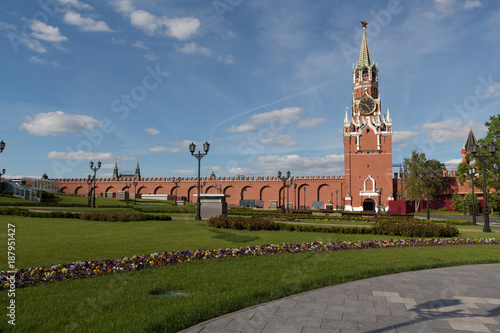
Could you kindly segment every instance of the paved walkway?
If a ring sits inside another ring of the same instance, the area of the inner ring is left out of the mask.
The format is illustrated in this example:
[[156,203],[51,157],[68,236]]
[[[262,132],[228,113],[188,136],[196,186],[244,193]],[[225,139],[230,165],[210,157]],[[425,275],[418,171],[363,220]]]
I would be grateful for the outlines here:
[[249,308],[204,322],[182,331],[184,333],[221,333],[248,332],[273,333],[374,332],[500,332],[500,264],[452,267],[403,273],[373,278],[332,286],[295,295]]

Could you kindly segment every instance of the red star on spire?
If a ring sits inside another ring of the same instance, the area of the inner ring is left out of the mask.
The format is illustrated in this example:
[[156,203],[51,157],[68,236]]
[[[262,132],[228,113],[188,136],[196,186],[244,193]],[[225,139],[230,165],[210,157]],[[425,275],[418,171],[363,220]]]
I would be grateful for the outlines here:
[[362,24],[362,27],[365,28],[366,28],[368,23],[364,20],[359,22],[363,23]]

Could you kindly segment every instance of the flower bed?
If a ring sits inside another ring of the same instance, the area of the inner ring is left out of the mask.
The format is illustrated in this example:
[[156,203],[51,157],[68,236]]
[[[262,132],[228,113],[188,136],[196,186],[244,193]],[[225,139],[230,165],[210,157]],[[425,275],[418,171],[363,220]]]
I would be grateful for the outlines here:
[[270,255],[280,253],[296,253],[310,251],[323,252],[346,250],[406,247],[418,247],[452,245],[472,245],[483,244],[500,245],[500,239],[458,238],[441,239],[437,238],[430,238],[426,239],[407,239],[363,241],[331,242],[286,243],[278,245],[268,245],[206,250],[155,253],[148,255],[142,255],[111,260],[91,261],[79,261],[68,264],[61,264],[43,267],[39,266],[12,272],[0,271],[1,290],[6,290],[10,288],[10,282],[14,276],[15,287],[19,288],[60,281],[85,278],[102,275],[108,275],[117,273],[147,269],[197,260],[205,260],[230,257]]

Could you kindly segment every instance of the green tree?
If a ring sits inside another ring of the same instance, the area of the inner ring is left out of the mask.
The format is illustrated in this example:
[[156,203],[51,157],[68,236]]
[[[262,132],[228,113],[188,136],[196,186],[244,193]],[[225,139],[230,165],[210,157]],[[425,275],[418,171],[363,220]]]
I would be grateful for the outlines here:
[[[462,186],[466,181],[470,181],[469,169],[474,165],[477,169],[477,173],[474,179],[474,186],[480,191],[484,191],[483,167],[486,178],[486,192],[488,195],[488,204],[491,211],[499,209],[496,194],[500,192],[500,172],[499,168],[500,162],[500,153],[499,149],[500,145],[500,114],[490,116],[490,120],[484,123],[487,128],[487,133],[485,137],[477,141],[478,147],[478,151],[475,158],[472,153],[468,153],[467,158],[471,162],[471,166],[467,163],[461,163],[458,167],[457,172],[458,176],[458,180]],[[482,155],[490,155],[489,148],[490,143],[496,144],[496,152],[483,163]],[[492,189],[497,193],[490,193]]]
[[[404,190],[407,200],[414,201],[415,205],[415,210],[418,211],[423,200],[426,200],[427,193],[426,182],[425,178],[429,178],[429,200],[434,200],[439,198],[444,191],[443,190],[447,185],[446,181],[443,177],[443,174],[446,169],[443,163],[433,159],[431,160],[427,160],[425,154],[413,150],[410,158],[405,158],[403,163],[408,173],[408,177],[404,180]],[[419,176],[424,174],[424,180]],[[434,178],[430,178],[431,174],[433,174]]]
[[[470,205],[472,205],[472,193],[470,192],[463,196],[457,193],[454,193],[452,199],[452,203],[451,208],[457,211],[463,211],[467,212],[469,209]],[[478,211],[478,207],[479,201],[476,195],[475,194],[475,198],[476,212]]]

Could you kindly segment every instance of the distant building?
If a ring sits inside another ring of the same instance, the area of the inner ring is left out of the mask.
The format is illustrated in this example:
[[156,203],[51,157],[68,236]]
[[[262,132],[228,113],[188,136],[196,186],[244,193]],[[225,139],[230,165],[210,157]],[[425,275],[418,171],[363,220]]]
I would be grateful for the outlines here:
[[126,179],[135,179],[140,180],[141,178],[140,171],[139,162],[137,162],[135,173],[131,174],[132,173],[126,174],[119,174],[117,163],[115,161],[115,166],[113,172],[112,179],[115,180],[128,178]]

